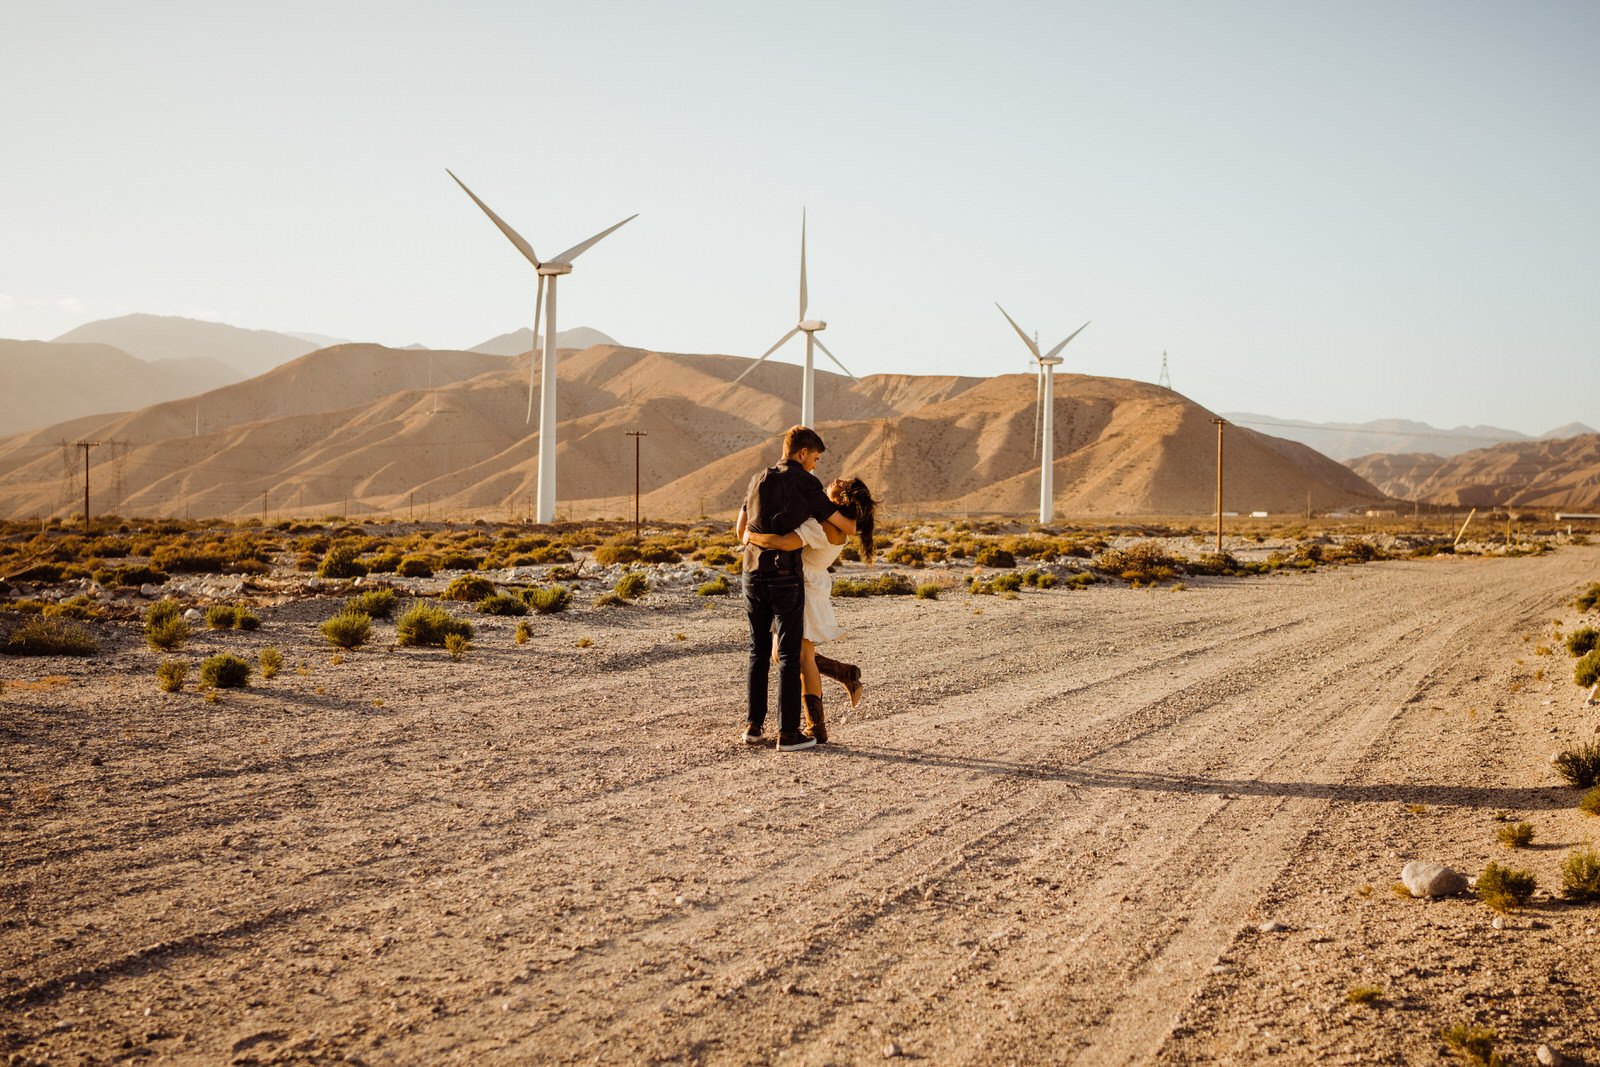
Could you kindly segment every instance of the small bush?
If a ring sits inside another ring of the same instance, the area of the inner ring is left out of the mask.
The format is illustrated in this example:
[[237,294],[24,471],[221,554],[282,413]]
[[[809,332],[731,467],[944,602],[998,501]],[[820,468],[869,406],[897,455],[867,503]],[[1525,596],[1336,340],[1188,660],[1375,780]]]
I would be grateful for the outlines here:
[[639,562],[641,558],[640,548],[627,538],[618,537],[610,540],[594,549],[593,556],[595,563],[602,566],[610,566],[616,564],[629,564]]
[[522,616],[527,614],[528,608],[524,601],[516,595],[502,593],[486,597],[478,602],[478,610],[485,614],[497,616]]
[[1571,786],[1585,788],[1600,785],[1600,742],[1581,742],[1558,753],[1552,761],[1555,771]]
[[251,668],[247,661],[231,653],[221,653],[205,659],[200,666],[199,681],[202,686],[218,689],[241,687],[247,686]]
[[1568,636],[1566,643],[1569,653],[1574,656],[1581,656],[1594,650],[1600,640],[1600,631],[1590,627],[1585,627],[1575,631]]
[[1572,850],[1561,866],[1562,884],[1562,896],[1571,902],[1584,903],[1600,900],[1600,855],[1592,846]]
[[236,630],[253,631],[259,628],[261,620],[246,608],[232,605],[214,605],[207,609],[205,618],[208,628],[215,630],[231,629]]
[[930,582],[917,585],[914,594],[917,599],[924,600],[938,600],[940,592],[940,587],[937,583]]
[[538,614],[552,614],[564,611],[571,605],[572,597],[571,589],[561,586],[546,586],[532,588],[524,591],[523,596],[524,602]]
[[731,549],[721,546],[712,546],[702,550],[698,557],[709,567],[725,566],[739,561],[740,557]]
[[148,644],[154,649],[168,651],[180,647],[191,635],[190,627],[184,618],[179,604],[171,600],[162,600],[150,605],[146,612],[143,631]]
[[372,618],[390,618],[399,599],[395,589],[387,587],[381,587],[365,591],[347,602],[346,609],[355,612],[367,615]]
[[626,606],[628,602],[614,592],[607,592],[602,593],[596,597],[593,603],[596,608],[606,608],[620,606]]
[[1476,892],[1482,902],[1495,911],[1506,912],[1527,903],[1536,887],[1536,878],[1530,871],[1510,869],[1490,861],[1479,875],[1476,884]]
[[864,597],[886,595],[915,595],[915,586],[908,577],[893,572],[888,572],[872,578],[856,579],[836,578],[833,584],[832,595],[836,597]]
[[1000,569],[1016,567],[1016,563],[1014,555],[996,545],[984,545],[978,549],[975,559],[976,565]]
[[318,567],[317,572],[319,577],[334,579],[342,579],[362,577],[368,573],[368,567],[358,558],[361,553],[359,545],[349,542],[338,542],[329,549]]
[[35,618],[26,622],[11,633],[3,648],[5,654],[20,656],[92,656],[100,650],[98,644],[85,628],[53,618]]
[[157,568],[146,566],[123,566],[114,568],[102,568],[94,571],[92,576],[94,581],[103,586],[118,587],[134,587],[146,584],[156,585],[165,582],[168,578],[167,573]]
[[432,561],[429,557],[420,555],[405,556],[396,564],[395,573],[402,577],[427,578],[433,576],[434,572]]
[[1600,602],[1600,583],[1591,583],[1588,588],[1578,595],[1573,603],[1579,612],[1587,612],[1594,608],[1596,604]]
[[103,613],[97,603],[85,596],[77,596],[62,602],[43,606],[41,613],[45,617],[68,618],[83,620],[99,618]]
[[470,623],[456,618],[439,605],[432,603],[418,603],[403,614],[397,624],[397,642],[403,646],[417,646],[442,647],[450,634],[457,634],[470,639],[474,631]]
[[368,574],[390,574],[395,573],[402,559],[401,553],[391,549],[379,552],[366,562]]
[[1494,1029],[1477,1027],[1465,1022],[1459,1022],[1441,1032],[1441,1037],[1447,1046],[1471,1067],[1503,1067],[1504,1060],[1494,1049],[1499,1036]]
[[280,672],[284,662],[282,652],[273,646],[261,650],[259,657],[259,666],[261,677],[265,679],[270,679]]
[[524,619],[518,623],[514,636],[515,643],[520,645],[525,644],[531,639],[532,633],[532,629],[530,623]]
[[202,550],[183,544],[161,546],[151,556],[151,566],[172,573],[220,573],[224,571],[227,562],[221,554]]
[[1361,1005],[1373,1003],[1382,999],[1383,992],[1380,987],[1368,985],[1355,985],[1348,990],[1345,998],[1347,1003],[1354,1005]]
[[1083,571],[1074,574],[1066,580],[1066,584],[1067,588],[1075,590],[1085,588],[1089,585],[1096,584],[1097,580],[1094,574],[1088,571]]
[[331,644],[341,648],[348,649],[359,647],[367,641],[371,626],[371,618],[363,613],[352,611],[347,607],[323,623],[320,627],[321,631]]
[[187,677],[189,668],[187,663],[170,659],[159,664],[156,672],[159,688],[164,692],[172,693],[180,691]]
[[1595,684],[1600,678],[1600,647],[1587,653],[1577,661],[1574,673],[1574,680],[1578,686],[1587,688]]
[[1496,836],[1499,843],[1509,848],[1524,848],[1531,844],[1535,836],[1533,824],[1526,822],[1519,822],[1512,825],[1504,826],[1499,829]]
[[1023,584],[1023,579],[1021,575],[1013,573],[994,576],[992,586],[995,592],[999,593],[1016,592],[1020,590]]
[[442,595],[443,599],[464,602],[477,602],[495,594],[495,586],[490,580],[477,575],[461,575],[451,581]]
[[730,584],[727,577],[719,575],[715,578],[699,586],[696,590],[696,594],[701,597],[722,596],[728,595],[730,591]]
[[1600,785],[1589,789],[1581,798],[1578,806],[1579,810],[1589,815],[1600,815]]
[[469,649],[470,643],[467,637],[459,633],[450,633],[445,636],[444,646],[453,661],[460,661],[465,653]]
[[458,550],[449,550],[440,555],[435,569],[442,570],[477,570],[485,557]]
[[644,571],[630,570],[622,575],[617,581],[614,591],[617,596],[625,600],[634,600],[648,592],[649,588],[648,578]]

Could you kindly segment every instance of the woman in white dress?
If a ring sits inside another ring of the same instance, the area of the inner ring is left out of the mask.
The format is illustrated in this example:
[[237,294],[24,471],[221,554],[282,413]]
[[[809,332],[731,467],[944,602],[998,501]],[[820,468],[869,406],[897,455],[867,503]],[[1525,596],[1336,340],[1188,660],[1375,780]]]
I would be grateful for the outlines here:
[[[801,549],[803,581],[805,587],[801,665],[801,676],[806,734],[825,744],[827,736],[821,692],[821,678],[826,675],[844,685],[853,708],[862,696],[859,667],[832,659],[815,651],[817,644],[836,639],[845,632],[836,619],[832,602],[832,577],[829,570],[841,554],[848,537],[836,527],[809,517],[794,533],[780,536],[739,531],[743,538],[764,548],[783,550]],[[874,553],[875,501],[860,478],[837,479],[827,487],[827,495],[856,523],[863,561],[871,563]]]

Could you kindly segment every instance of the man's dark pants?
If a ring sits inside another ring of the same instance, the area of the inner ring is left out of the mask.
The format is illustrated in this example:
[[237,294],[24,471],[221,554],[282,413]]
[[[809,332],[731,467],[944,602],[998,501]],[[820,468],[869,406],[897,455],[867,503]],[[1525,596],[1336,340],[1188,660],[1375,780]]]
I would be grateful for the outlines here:
[[776,619],[779,674],[779,703],[780,731],[794,734],[800,730],[801,687],[800,670],[804,593],[799,573],[772,575],[757,572],[744,575],[745,602],[751,633],[751,643],[747,673],[748,699],[747,722],[753,732],[760,732],[768,711],[768,685],[773,636],[772,624]]

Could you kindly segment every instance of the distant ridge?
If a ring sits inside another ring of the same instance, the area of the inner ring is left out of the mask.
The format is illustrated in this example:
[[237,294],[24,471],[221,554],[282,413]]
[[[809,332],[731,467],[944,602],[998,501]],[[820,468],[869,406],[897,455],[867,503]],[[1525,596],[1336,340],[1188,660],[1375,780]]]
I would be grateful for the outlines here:
[[[263,507],[276,514],[400,514],[418,506],[436,515],[523,515],[534,485],[537,424],[526,421],[528,357],[346,345],[320,350],[250,381],[123,415],[93,418],[0,440],[0,515],[69,514],[75,505],[64,479],[58,441],[68,434],[131,442],[114,479],[109,468],[92,475],[96,510],[134,515],[256,515]],[[735,385],[752,361],[744,357],[680,354],[598,345],[561,356],[559,515],[580,518],[622,514],[635,484],[630,430],[644,430],[641,472],[645,514],[665,518],[733,514],[751,475],[775,459],[780,433],[798,417],[799,370],[790,364],[766,364]],[[1038,471],[1032,452],[1034,379],[1026,374],[980,377],[873,375],[857,381],[822,371],[817,380],[818,427],[830,444],[825,473],[863,476],[894,515],[947,514],[1036,515]],[[1215,435],[1210,413],[1173,391],[1122,379],[1063,374],[1056,421],[1058,511],[1064,515],[1209,514],[1215,486]],[[1299,513],[1308,501],[1321,510],[1382,500],[1381,494],[1352,471],[1304,446],[1237,427],[1229,435],[1225,509]]]
[[87,323],[54,339],[59,342],[108,344],[142,360],[210,358],[234,368],[243,377],[254,377],[324,345],[298,336],[273,331],[244,329],[221,323],[170,316],[132,314]]
[[[1449,456],[1506,442],[1534,440],[1526,434],[1494,426],[1460,426],[1450,429],[1441,429],[1422,422],[1403,419],[1382,419],[1360,423],[1314,422],[1243,412],[1230,412],[1222,416],[1233,422],[1305,444],[1331,457],[1342,461],[1378,453],[1429,453],[1441,456]],[[1581,423],[1571,423],[1542,434],[1539,439],[1570,437],[1598,431]]]
[[[469,349],[471,351],[504,356],[517,356],[535,349],[535,336],[530,328],[522,328],[506,334],[499,335]],[[598,330],[587,327],[577,327],[572,329],[557,331],[556,338],[558,349],[586,349],[599,344],[619,346],[619,342]]]
[[1348,466],[1385,492],[1399,498],[1459,507],[1511,506],[1563,508],[1586,511],[1600,510],[1600,433],[1572,437],[1511,442],[1446,457],[1430,454],[1381,454],[1352,459]]

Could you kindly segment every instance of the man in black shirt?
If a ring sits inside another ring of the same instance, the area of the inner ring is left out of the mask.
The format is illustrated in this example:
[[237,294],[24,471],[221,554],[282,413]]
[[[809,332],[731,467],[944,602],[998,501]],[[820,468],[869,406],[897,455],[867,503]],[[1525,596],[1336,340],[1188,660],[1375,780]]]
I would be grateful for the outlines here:
[[[748,744],[760,744],[768,706],[768,685],[774,624],[776,620],[779,673],[779,752],[795,751],[814,746],[817,742],[800,731],[800,650],[803,633],[804,592],[800,550],[772,550],[745,543],[743,550],[744,589],[751,639],[747,677],[747,724],[743,739]],[[737,530],[742,541],[744,531],[782,535],[793,532],[810,517],[853,533],[854,525],[827,496],[821,482],[811,473],[825,448],[821,437],[809,427],[795,425],[785,434],[783,461],[758,473],[750,483]]]

